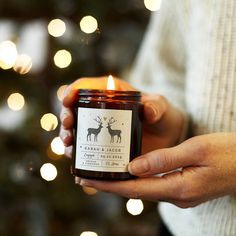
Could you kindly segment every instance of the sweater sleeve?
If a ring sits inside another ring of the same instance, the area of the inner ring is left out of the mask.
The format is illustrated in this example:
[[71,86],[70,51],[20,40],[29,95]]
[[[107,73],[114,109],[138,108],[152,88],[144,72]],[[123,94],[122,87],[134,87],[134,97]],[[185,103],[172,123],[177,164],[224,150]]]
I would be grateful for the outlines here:
[[174,1],[164,0],[160,11],[152,14],[150,22],[141,47],[130,75],[130,83],[139,90],[149,93],[155,93],[163,95],[175,106],[183,111],[185,110],[185,101],[184,103],[185,94],[184,90],[185,84],[185,52],[184,31],[186,27],[186,21],[182,20],[186,17],[177,17],[185,11],[181,10],[180,1]]

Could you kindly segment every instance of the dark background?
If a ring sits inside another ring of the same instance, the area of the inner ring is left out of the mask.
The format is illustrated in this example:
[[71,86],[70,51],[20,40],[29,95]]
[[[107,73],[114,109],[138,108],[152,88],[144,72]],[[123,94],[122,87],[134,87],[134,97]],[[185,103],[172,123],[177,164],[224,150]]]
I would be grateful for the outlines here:
[[[17,46],[25,26],[28,25],[29,29],[34,32],[33,24],[36,23],[46,30],[46,45],[40,45],[45,48],[46,54],[42,54],[43,65],[24,75],[17,74],[13,69],[5,70],[0,68],[0,121],[8,120],[8,116],[1,111],[5,107],[8,96],[15,91],[19,92],[24,96],[26,103],[24,119],[17,125],[12,124],[12,128],[7,129],[0,126],[0,149],[1,153],[0,176],[0,235],[9,236],[15,235],[20,236],[62,236],[67,235],[78,236],[84,231],[94,231],[100,236],[122,236],[126,235],[145,236],[157,235],[158,219],[156,204],[144,201],[144,210],[140,216],[131,216],[126,209],[127,199],[104,193],[89,195],[84,192],[82,188],[75,185],[73,176],[70,175],[70,160],[62,156],[58,157],[50,150],[50,143],[54,137],[58,136],[59,128],[53,131],[47,132],[40,127],[40,119],[44,113],[52,112],[59,117],[60,104],[56,96],[57,89],[62,85],[68,84],[77,78],[85,76],[98,76],[111,74],[125,79],[131,67],[141,41],[151,13],[145,8],[142,0],[117,0],[109,1],[101,0],[97,1],[87,0],[0,0],[0,34],[4,22],[10,22],[13,29],[9,37],[4,40],[12,40]],[[53,18],[62,18],[70,27],[70,34],[59,38],[54,38],[47,33],[47,25]],[[55,52],[61,49],[66,49],[71,52],[72,62],[69,67],[62,69],[55,66],[53,59]],[[82,17],[88,15],[94,16],[98,22],[98,30],[91,34],[85,34],[80,30],[79,23]],[[40,176],[40,167],[47,162],[54,164],[58,172],[57,178],[49,183]],[[34,47],[38,47],[36,39]],[[24,111],[17,111],[16,115]]]

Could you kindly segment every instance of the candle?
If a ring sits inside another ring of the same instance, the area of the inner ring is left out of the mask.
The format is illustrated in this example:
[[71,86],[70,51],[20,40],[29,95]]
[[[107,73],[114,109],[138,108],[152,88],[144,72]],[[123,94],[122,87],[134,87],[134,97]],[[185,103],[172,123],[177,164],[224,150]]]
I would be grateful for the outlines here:
[[81,89],[78,93],[78,100],[75,109],[76,118],[75,139],[73,153],[73,160],[72,173],[76,176],[87,178],[113,180],[123,180],[133,178],[128,172],[127,166],[130,161],[141,153],[141,143],[142,121],[143,108],[141,102],[141,93],[138,91],[120,91],[115,89],[114,79],[109,75],[107,85],[107,90]]
[[109,76],[107,82],[107,90],[115,90],[115,85],[113,77],[110,75]]

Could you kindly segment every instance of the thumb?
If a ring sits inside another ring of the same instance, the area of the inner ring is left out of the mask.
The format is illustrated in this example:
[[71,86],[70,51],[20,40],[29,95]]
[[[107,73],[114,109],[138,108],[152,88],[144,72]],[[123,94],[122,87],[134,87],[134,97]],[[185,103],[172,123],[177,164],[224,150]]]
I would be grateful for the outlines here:
[[151,96],[145,96],[143,97],[144,113],[144,117],[145,121],[149,124],[153,124],[160,120],[167,110],[168,104],[167,100],[162,96],[158,95],[155,95]]
[[68,85],[64,92],[62,102],[65,107],[70,107],[75,103],[78,92],[78,89],[74,89],[70,84],[69,87]]
[[80,78],[75,81],[66,88],[64,93],[63,100],[63,104],[65,107],[69,107],[73,105],[75,102],[78,94],[78,90],[81,89],[106,89],[107,77],[88,77],[90,78],[83,77],[85,78]]
[[185,142],[177,146],[170,148],[161,149],[150,152],[135,159],[129,163],[128,168],[129,171],[132,175],[141,176],[143,177],[167,172],[177,170],[175,169],[191,166],[197,165],[199,161],[199,156],[194,154],[194,150],[189,142]]

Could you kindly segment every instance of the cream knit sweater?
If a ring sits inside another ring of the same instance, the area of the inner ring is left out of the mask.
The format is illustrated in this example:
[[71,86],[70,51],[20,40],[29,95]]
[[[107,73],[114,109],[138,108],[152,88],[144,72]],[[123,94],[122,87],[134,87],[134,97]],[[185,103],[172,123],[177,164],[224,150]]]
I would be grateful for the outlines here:
[[[133,70],[131,74],[131,81],[138,89],[151,93],[159,93],[164,95],[175,105],[189,114],[193,124],[194,135],[215,132],[236,132],[236,0],[163,0],[162,9],[157,13],[153,14],[148,30]],[[161,203],[159,207],[161,215],[171,232],[177,236],[236,236],[236,196],[226,196],[188,209],[182,209],[166,203]]]

